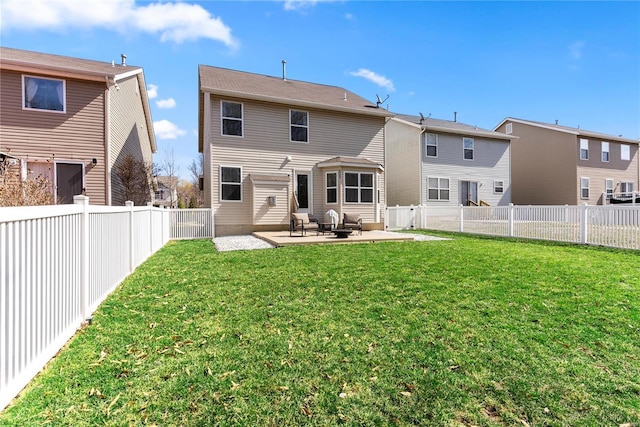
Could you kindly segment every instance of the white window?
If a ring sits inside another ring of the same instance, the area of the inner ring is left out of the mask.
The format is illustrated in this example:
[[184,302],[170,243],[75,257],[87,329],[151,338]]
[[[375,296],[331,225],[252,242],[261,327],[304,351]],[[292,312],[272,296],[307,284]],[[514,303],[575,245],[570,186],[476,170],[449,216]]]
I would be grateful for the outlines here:
[[450,195],[449,178],[427,177],[428,193],[428,200],[449,200]]
[[350,203],[373,203],[373,173],[355,172],[345,172],[344,176],[345,194],[345,202]]
[[606,179],[605,180],[605,192],[606,198],[607,200],[611,198],[614,191],[614,180],[609,178],[608,178]]
[[463,158],[466,160],[473,160],[474,158],[474,139],[472,138],[463,138]]
[[586,139],[580,139],[580,160],[588,160],[589,158],[589,141]]
[[328,172],[326,175],[326,203],[328,204],[337,203],[337,172]]
[[243,104],[239,103],[225,101],[221,101],[221,107],[222,135],[227,136],[232,136],[243,137]]
[[622,144],[621,147],[621,160],[630,160],[630,146],[625,144]]
[[504,181],[498,180],[494,181],[493,182],[494,193],[499,194],[505,193],[504,192]]
[[438,157],[438,143],[437,134],[427,133],[424,138],[425,148],[425,152],[427,157]]
[[241,193],[241,186],[242,168],[238,167],[230,167],[220,166],[220,199],[224,201],[242,201]]
[[23,109],[30,109],[51,111],[66,112],[66,82],[62,80],[28,76],[22,76],[23,90]]
[[587,177],[581,177],[580,181],[581,191],[581,199],[589,199],[589,178]]
[[506,134],[512,134],[513,130],[512,129],[512,123],[508,123],[507,125],[506,123]]
[[309,142],[308,137],[308,112],[295,110],[290,110],[290,137],[291,141],[296,142]]
[[604,142],[601,142],[601,158],[602,162],[609,162],[610,156],[609,148],[609,144],[610,143],[602,141]]
[[620,185],[620,192],[623,193],[633,193],[634,189],[634,183],[632,182],[621,182]]

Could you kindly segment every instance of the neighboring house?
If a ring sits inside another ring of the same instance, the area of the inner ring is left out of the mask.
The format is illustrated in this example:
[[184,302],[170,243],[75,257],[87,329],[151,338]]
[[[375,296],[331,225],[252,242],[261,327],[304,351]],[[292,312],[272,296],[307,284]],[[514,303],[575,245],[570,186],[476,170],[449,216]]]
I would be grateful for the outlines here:
[[502,206],[511,203],[510,146],[513,137],[468,125],[459,122],[405,115],[397,115],[388,121],[385,131],[386,141],[386,155],[387,201],[389,206],[428,205],[438,206],[481,205]]
[[494,129],[499,132],[519,137],[512,142],[512,199],[515,204],[524,205],[549,205],[606,204],[608,198],[615,193],[629,193],[637,191],[639,175],[638,158],[638,145],[640,141],[576,128],[507,117]]
[[86,194],[92,204],[121,205],[125,203],[124,188],[113,170],[129,154],[136,160],[150,164],[156,147],[143,70],[139,67],[124,65],[126,56],[122,55],[122,65],[0,47],[0,151],[20,161],[22,180],[42,176],[52,182],[56,200],[60,203],[73,203],[73,195]]
[[158,207],[173,208],[178,208],[178,195],[177,191],[178,181],[178,177],[162,176],[157,176],[156,180],[155,199],[153,205]]
[[342,88],[200,65],[199,70],[199,150],[204,156],[204,189],[205,205],[214,209],[216,235],[240,234],[260,230],[280,230],[288,228],[292,211],[307,212],[322,220],[330,209],[336,211],[342,219],[342,213],[361,214],[366,229],[383,229],[385,201],[384,148],[384,123],[391,113]]

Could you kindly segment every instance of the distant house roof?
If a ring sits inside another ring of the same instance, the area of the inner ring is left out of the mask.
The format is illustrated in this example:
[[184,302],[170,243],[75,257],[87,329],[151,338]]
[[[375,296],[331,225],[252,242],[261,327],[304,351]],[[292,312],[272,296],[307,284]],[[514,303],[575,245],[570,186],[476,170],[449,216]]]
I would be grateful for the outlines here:
[[451,121],[432,118],[431,117],[422,119],[421,117],[417,116],[401,114],[397,114],[394,118],[411,124],[427,131],[437,131],[441,132],[490,138],[506,140],[517,139],[517,136],[511,135],[507,135],[503,133],[485,129],[455,121]]
[[137,66],[122,65],[109,62],[104,62],[23,50],[0,46],[0,69],[39,74],[61,78],[69,78],[99,82],[103,82],[107,86],[114,86],[119,80],[133,76],[137,76],[141,94],[141,98],[146,119],[146,124],[151,142],[153,153],[157,149],[148,99],[143,69]]
[[178,178],[174,176],[173,177],[169,176],[156,176],[156,181],[157,179],[158,184],[166,188],[175,188],[178,184]]
[[338,156],[318,163],[317,165],[319,168],[334,167],[361,167],[377,169],[383,170],[383,166],[380,164],[372,161],[365,158],[353,157]]
[[640,144],[640,140],[637,140],[620,136],[616,136],[608,134],[572,127],[529,120],[518,119],[518,118],[507,117],[496,126],[494,130],[500,128],[505,123],[509,121],[552,130],[567,133],[574,135],[619,142]]

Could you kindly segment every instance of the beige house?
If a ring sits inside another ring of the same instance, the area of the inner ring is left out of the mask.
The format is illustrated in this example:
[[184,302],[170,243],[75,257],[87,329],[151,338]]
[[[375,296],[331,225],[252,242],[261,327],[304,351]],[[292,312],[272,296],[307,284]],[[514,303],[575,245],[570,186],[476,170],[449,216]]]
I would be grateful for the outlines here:
[[322,221],[329,210],[336,211],[341,219],[344,213],[361,214],[365,229],[383,229],[385,204],[384,139],[384,124],[389,112],[342,88],[249,73],[201,65],[199,69],[199,150],[204,156],[204,183],[205,205],[214,209],[216,235],[245,234],[252,231],[288,229],[292,212],[308,212]]
[[388,196],[387,201],[389,206],[427,205],[432,206],[475,206],[480,205],[503,206],[511,203],[510,152],[511,140],[516,137],[453,121],[398,114],[387,122],[385,131],[386,145],[386,172]]
[[519,138],[512,141],[512,197],[513,203],[520,205],[607,204],[611,198],[637,191],[639,179],[638,140],[631,139],[554,124],[511,118],[506,118],[493,130],[509,135],[514,135]]
[[156,147],[143,70],[139,67],[125,65],[124,54],[120,64],[102,62],[0,47],[0,151],[20,167],[23,180],[43,176],[53,184],[54,195],[58,203],[71,203],[74,195],[86,194],[92,204],[121,205],[125,202],[124,188],[114,170],[129,153],[136,160],[150,164]]

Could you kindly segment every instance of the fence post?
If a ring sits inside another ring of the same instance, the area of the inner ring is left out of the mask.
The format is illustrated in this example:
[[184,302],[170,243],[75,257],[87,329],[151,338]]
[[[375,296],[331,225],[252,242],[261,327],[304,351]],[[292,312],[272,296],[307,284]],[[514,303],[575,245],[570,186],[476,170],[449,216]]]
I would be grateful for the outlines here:
[[80,292],[79,299],[81,319],[85,320],[88,319],[89,281],[89,275],[90,253],[89,246],[89,198],[83,195],[77,195],[73,197],[74,204],[82,206],[82,211],[80,225],[80,252]]
[[388,231],[388,220],[389,210],[388,206],[385,206],[384,226],[384,231]]
[[508,236],[513,238],[514,234],[514,205],[513,203],[509,203],[508,208]]
[[582,205],[581,209],[580,228],[580,241],[583,245],[587,243],[588,235],[587,231],[588,227],[588,213],[587,204],[586,202]]
[[464,212],[464,208],[463,204],[460,204],[459,207],[460,207],[459,220],[459,232],[464,232],[464,217],[463,219]]
[[154,246],[154,215],[153,206],[151,202],[148,202],[147,205],[149,212],[149,225],[150,229],[149,240],[149,254],[153,254],[155,249]]
[[134,205],[134,201],[126,201],[125,204],[129,209],[129,273],[133,272],[135,268],[134,243],[134,210],[133,212]]
[[410,219],[411,217],[410,225],[410,229],[415,229],[415,212],[414,207],[412,204],[410,207]]

